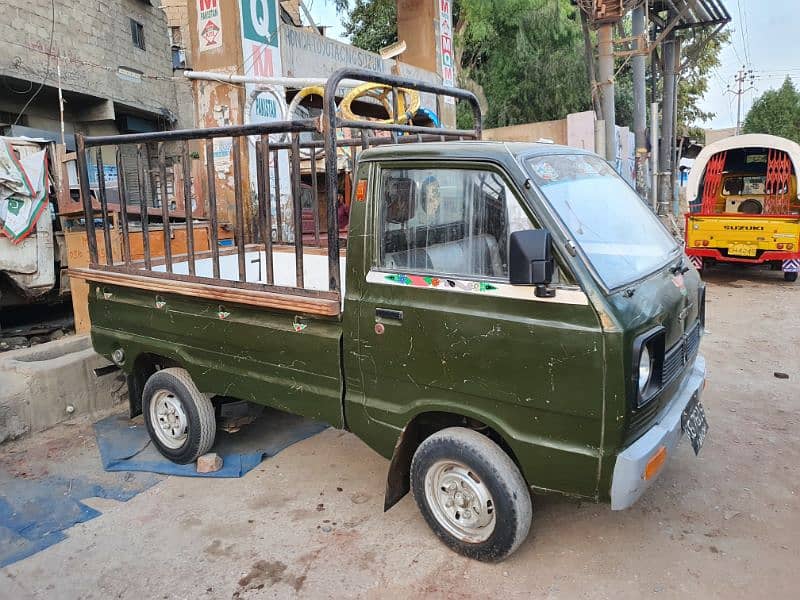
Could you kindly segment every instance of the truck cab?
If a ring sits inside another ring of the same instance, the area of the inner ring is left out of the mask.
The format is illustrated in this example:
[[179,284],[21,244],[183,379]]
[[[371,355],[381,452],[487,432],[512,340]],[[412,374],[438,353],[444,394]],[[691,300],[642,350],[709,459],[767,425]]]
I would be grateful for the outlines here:
[[[71,275],[89,280],[93,345],[128,374],[132,413],[141,411],[156,447],[173,460],[190,463],[212,446],[219,403],[237,399],[279,408],[349,430],[389,460],[385,504],[387,510],[411,490],[426,522],[449,547],[473,559],[499,560],[511,554],[527,536],[532,520],[532,495],[546,492],[611,503],[613,509],[628,508],[646,491],[685,434],[698,453],[708,429],[701,401],[706,367],[699,351],[704,315],[704,286],[680,247],[630,187],[604,160],[588,152],[554,145],[464,141],[465,131],[437,130],[434,142],[415,126],[390,125],[390,131],[414,134],[415,138],[381,137],[377,146],[360,150],[355,168],[346,253],[339,253],[335,212],[328,212],[328,256],[305,250],[299,234],[293,248],[243,243],[240,231],[230,253],[175,260],[171,265],[99,264]],[[333,111],[325,135],[329,195],[335,194],[336,147],[338,118]],[[364,77],[390,86],[411,87],[410,81],[346,69],[337,77]],[[468,92],[413,82],[422,91],[471,97]],[[251,135],[252,130],[228,128],[213,135]],[[109,144],[114,140],[87,138],[80,143]],[[291,172],[298,190],[300,169]]]

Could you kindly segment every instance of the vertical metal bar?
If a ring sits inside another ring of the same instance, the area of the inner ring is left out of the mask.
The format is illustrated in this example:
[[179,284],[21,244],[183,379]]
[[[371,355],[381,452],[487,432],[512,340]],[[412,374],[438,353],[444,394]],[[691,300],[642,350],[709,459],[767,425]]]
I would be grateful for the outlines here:
[[194,240],[193,218],[192,187],[191,160],[188,141],[184,140],[182,144],[183,195],[184,199],[185,222],[187,239],[187,258],[189,274],[196,275]]
[[280,166],[279,164],[280,154],[277,149],[274,153],[274,179],[275,195],[276,217],[276,240],[279,244],[283,242],[282,211],[281,202],[280,173]]
[[237,249],[238,265],[238,277],[239,281],[246,281],[246,261],[245,250],[243,204],[242,189],[241,160],[241,137],[235,136],[232,140],[233,168],[234,182],[235,216],[235,233]]
[[[398,107],[398,90],[396,86],[392,86],[392,103],[393,119],[394,123],[400,123],[400,116],[398,113],[399,108]],[[396,131],[390,131],[390,134],[393,144],[398,144],[398,137]]]
[[146,150],[143,144],[137,144],[137,164],[139,183],[140,205],[140,217],[143,236],[143,250],[145,266],[147,270],[151,270],[150,234],[149,236],[149,210],[147,198],[147,191],[148,187],[152,190],[152,186],[148,186],[149,182],[147,171],[144,159],[146,154]]
[[76,143],[77,165],[79,180],[81,198],[83,203],[85,223],[90,261],[89,262],[90,266],[96,266],[98,262],[97,241],[96,241],[92,206],[88,176],[88,167],[87,163],[84,136],[77,133],[75,137]]
[[120,222],[122,237],[122,253],[123,263],[128,265],[131,259],[127,201],[127,186],[124,166],[123,164],[121,148],[117,145],[116,152],[116,159],[118,183],[120,212]]
[[255,142],[256,164],[256,192],[257,200],[256,229],[257,233],[255,237],[256,242],[263,242],[265,238],[264,210],[263,170],[263,145],[260,139]]
[[96,166],[98,181],[98,193],[103,223],[103,231],[104,245],[106,257],[106,265],[113,265],[113,260],[110,229],[111,225],[109,221],[109,217],[106,194],[104,169],[101,148],[97,146],[95,153]]
[[303,253],[302,210],[301,198],[299,134],[295,133],[292,136],[291,162],[292,166],[291,173],[291,181],[293,204],[294,228],[294,247],[296,263],[296,286],[304,289]]
[[361,144],[362,150],[364,150],[368,149],[369,145],[367,134],[367,130],[361,128],[360,132],[361,140]]
[[319,202],[318,192],[316,148],[312,147],[310,150],[311,170],[312,184],[312,205],[314,220],[314,240],[315,246],[320,247],[320,225]]
[[158,149],[159,180],[161,201],[162,224],[164,248],[165,267],[167,272],[171,273],[173,270],[171,246],[171,233],[169,219],[169,200],[167,196],[166,167],[166,152],[165,143],[161,142]]
[[[338,83],[335,77],[327,81],[324,101],[322,118],[324,141],[327,208],[328,250],[328,265],[329,287],[330,291],[341,292],[338,229],[338,217],[335,199],[337,192],[337,157],[335,87]],[[362,136],[362,145],[365,140]]]
[[266,283],[271,286],[274,282],[272,236],[272,222],[270,192],[270,179],[269,160],[270,154],[269,135],[263,134],[260,141],[261,147],[261,169],[263,181],[259,180],[259,206],[262,212],[262,225],[264,234],[265,256],[265,271]]
[[398,113],[398,89],[396,86],[392,86],[392,112],[393,110],[392,118],[395,123],[400,123],[400,116]]
[[216,173],[214,163],[214,156],[213,139],[208,137],[205,141],[209,211],[210,240],[212,255],[212,260],[213,278],[220,279],[220,270],[217,205],[216,196]]

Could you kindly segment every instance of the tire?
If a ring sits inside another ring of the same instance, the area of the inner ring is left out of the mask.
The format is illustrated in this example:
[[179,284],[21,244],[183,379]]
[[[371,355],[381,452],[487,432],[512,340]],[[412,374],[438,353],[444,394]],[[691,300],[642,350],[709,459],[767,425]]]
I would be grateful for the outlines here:
[[209,398],[198,390],[187,371],[181,368],[168,368],[156,372],[147,381],[144,387],[142,398],[142,410],[147,429],[152,441],[162,455],[177,464],[187,464],[193,462],[200,456],[208,452],[214,443],[216,432],[216,420],[214,408]]
[[788,282],[794,282],[796,281],[798,277],[798,273],[796,272],[784,272],[784,280]]
[[483,561],[494,562],[502,560],[514,552],[528,534],[532,518],[532,503],[527,485],[518,468],[508,455],[491,439],[471,429],[452,427],[440,431],[425,439],[416,450],[411,465],[411,489],[417,505],[429,526],[443,542],[453,550],[467,557]]

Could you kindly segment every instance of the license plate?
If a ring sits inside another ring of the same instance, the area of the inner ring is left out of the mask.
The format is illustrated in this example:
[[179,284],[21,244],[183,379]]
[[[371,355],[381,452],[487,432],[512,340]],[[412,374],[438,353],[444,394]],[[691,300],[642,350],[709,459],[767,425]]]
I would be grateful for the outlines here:
[[756,256],[757,252],[757,247],[752,245],[744,244],[736,244],[729,247],[728,253],[732,255],[743,256],[747,256],[749,257]]
[[687,406],[682,415],[681,426],[682,430],[687,436],[696,455],[698,455],[703,444],[708,431],[708,425],[702,404],[698,400],[694,400]]

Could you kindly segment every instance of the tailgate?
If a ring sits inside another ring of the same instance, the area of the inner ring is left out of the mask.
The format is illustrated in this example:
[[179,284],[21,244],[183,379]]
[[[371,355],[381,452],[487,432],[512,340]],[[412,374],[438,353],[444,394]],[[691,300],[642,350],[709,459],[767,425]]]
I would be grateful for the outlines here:
[[729,248],[733,246],[746,246],[752,248],[754,256],[757,250],[797,250],[800,243],[800,217],[773,217],[769,216],[759,217],[745,217],[733,215],[688,215],[686,234],[687,247],[702,248]]

